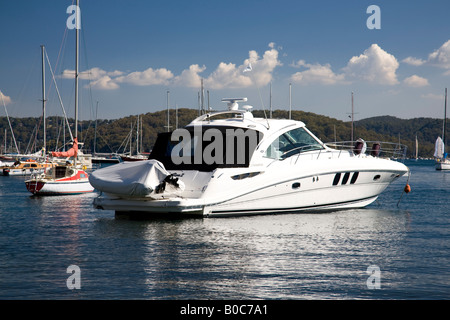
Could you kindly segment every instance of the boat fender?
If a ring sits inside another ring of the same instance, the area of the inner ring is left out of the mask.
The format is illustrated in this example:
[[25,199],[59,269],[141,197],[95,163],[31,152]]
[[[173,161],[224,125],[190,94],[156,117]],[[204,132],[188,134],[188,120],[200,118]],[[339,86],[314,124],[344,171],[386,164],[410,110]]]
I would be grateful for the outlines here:
[[403,195],[403,193],[409,193],[411,190],[411,186],[410,188],[409,182],[411,174],[411,172],[408,167],[408,176],[406,184],[401,195],[399,200],[397,204],[397,208],[398,207]]
[[406,184],[405,188],[404,189],[405,193],[409,193],[411,190],[411,188],[409,184]]

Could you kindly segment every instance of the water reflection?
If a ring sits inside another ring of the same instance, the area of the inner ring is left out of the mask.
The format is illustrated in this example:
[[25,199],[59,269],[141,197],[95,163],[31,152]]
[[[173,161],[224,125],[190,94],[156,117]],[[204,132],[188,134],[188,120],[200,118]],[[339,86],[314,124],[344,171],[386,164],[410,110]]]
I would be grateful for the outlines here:
[[[400,179],[381,196],[378,202],[365,209],[315,214],[292,214],[216,219],[154,219],[147,221],[129,221],[115,219],[113,211],[94,210],[92,203],[95,193],[81,196],[46,197],[32,197],[26,189],[22,178],[0,178],[0,279],[1,285],[0,298],[27,299],[142,299],[367,299],[448,298],[450,284],[449,263],[450,241],[450,222],[447,205],[449,174],[435,171],[433,166],[427,167],[411,166],[411,193],[404,196],[398,209],[396,205],[406,179]],[[72,264],[80,265],[82,275],[81,291],[71,291],[66,288],[66,268]],[[381,271],[381,290],[369,290],[366,285],[368,275],[366,271],[369,265],[378,265]]]
[[[216,219],[148,222],[144,234],[146,244],[143,251],[148,296],[163,298],[231,299],[322,298],[330,297],[330,291],[341,298],[353,291],[366,291],[367,267],[372,264],[378,264],[382,270],[388,270],[392,261],[404,257],[402,242],[408,227],[408,214],[403,211],[389,211],[377,209],[365,209],[323,214],[305,214],[247,217],[239,217],[228,219]],[[387,271],[385,285],[388,280]]]

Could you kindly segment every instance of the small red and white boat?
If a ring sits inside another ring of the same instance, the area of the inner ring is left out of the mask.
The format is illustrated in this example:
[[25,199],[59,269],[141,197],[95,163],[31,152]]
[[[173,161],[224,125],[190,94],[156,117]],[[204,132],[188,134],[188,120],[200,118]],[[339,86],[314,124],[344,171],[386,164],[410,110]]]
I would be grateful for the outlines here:
[[[65,165],[58,165],[51,169],[45,173],[33,175],[29,180],[25,181],[26,186],[28,191],[36,195],[58,195],[79,194],[93,192],[94,188],[91,186],[87,172],[83,169],[71,164]],[[76,137],[73,142],[73,147],[66,152],[52,152],[52,156],[59,157],[77,157],[78,145]]]
[[75,77],[75,134],[72,141],[73,145],[72,148],[65,152],[52,152],[52,157],[58,158],[63,157],[72,160],[73,158],[73,164],[68,161],[62,165],[58,165],[50,170],[46,173],[34,176],[25,182],[28,191],[36,195],[56,195],[79,194],[93,192],[94,190],[89,181],[88,174],[84,171],[83,164],[77,166],[78,154],[78,139],[77,141],[78,126],[78,50],[79,42],[78,29],[76,29],[76,48]]
[[28,191],[36,195],[60,195],[79,194],[93,192],[94,188],[89,184],[88,175],[84,170],[69,166],[57,166],[51,169],[50,169],[48,173],[33,177],[25,182]]

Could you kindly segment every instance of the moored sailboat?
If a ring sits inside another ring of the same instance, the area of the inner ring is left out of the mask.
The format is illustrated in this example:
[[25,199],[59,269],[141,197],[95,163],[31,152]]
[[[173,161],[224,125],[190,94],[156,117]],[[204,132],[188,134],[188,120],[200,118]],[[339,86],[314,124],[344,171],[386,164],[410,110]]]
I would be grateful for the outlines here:
[[[78,58],[79,52],[78,48],[79,42],[79,30],[76,28],[76,50],[75,73],[75,135],[73,139],[73,145],[71,149],[65,152],[52,152],[52,157],[69,157],[74,159],[72,163],[67,161],[65,165],[59,165],[53,168],[46,174],[35,175],[30,179],[25,182],[28,191],[36,195],[55,195],[80,194],[90,192],[94,190],[89,181],[87,172],[77,163],[78,147],[78,89]],[[77,1],[77,8],[78,6],[78,0]]]
[[446,119],[447,97],[447,87],[445,90],[445,99],[444,114],[443,129],[442,138],[438,137],[435,144],[435,151],[434,156],[436,160],[435,166],[436,170],[450,170],[450,160],[447,156],[447,154],[445,151],[445,145],[446,123]]

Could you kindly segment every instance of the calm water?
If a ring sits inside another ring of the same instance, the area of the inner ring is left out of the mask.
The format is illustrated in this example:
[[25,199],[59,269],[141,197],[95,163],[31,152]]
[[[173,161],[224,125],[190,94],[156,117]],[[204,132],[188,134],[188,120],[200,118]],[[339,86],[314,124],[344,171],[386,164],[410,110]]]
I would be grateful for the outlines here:
[[[292,214],[216,219],[204,219],[132,221],[115,219],[114,212],[94,210],[91,203],[96,195],[49,197],[32,197],[26,191],[23,177],[0,177],[0,299],[274,299],[450,299],[450,172],[437,172],[430,161],[406,162],[411,169],[411,193],[403,196],[400,206],[396,207],[407,178],[400,179],[383,193],[377,202],[365,209],[316,214]],[[69,265],[77,265],[80,269],[81,289],[69,290],[65,282],[70,275],[67,271]],[[379,289],[369,289],[367,268],[373,264],[379,268]]]

